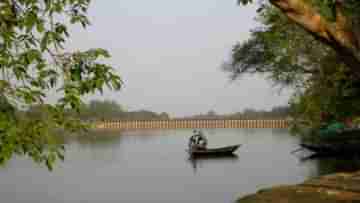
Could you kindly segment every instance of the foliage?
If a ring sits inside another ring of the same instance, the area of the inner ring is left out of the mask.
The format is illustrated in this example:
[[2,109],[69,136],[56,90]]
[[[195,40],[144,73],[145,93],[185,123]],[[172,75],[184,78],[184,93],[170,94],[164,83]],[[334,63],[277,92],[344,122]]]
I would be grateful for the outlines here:
[[[326,76],[318,76],[316,79],[314,78],[310,86],[304,91],[294,95],[290,103],[292,107],[294,117],[311,122],[313,127],[318,127],[325,122],[329,122],[333,120],[342,121],[349,117],[354,117],[360,114],[360,99],[359,95],[360,87],[359,81],[349,79],[349,77],[343,69],[339,68],[332,72],[327,72]],[[322,113],[327,113],[327,119],[321,118]]]
[[[350,16],[355,17],[360,17],[357,15],[359,15],[358,11],[360,10],[360,2],[357,0],[308,0],[322,15],[329,19],[335,20],[336,13],[335,9],[337,1],[341,2],[343,5],[345,13]],[[254,0],[237,0],[238,4],[247,5],[247,4],[254,3]],[[260,7],[259,11],[267,4],[263,1],[265,0],[260,0]]]
[[[356,0],[294,0],[270,0],[266,1],[262,0],[258,11],[261,12],[269,3],[277,8],[295,24],[299,25],[314,36],[315,36],[318,41],[330,47],[332,47],[337,54],[342,57],[342,61],[347,64],[352,71],[360,78],[360,72],[357,68],[360,64],[360,3]],[[238,0],[238,4],[245,4],[252,3],[254,0]]]
[[122,118],[120,119],[127,120],[165,120],[170,119],[170,117],[167,112],[163,112],[159,114],[158,113],[147,110],[141,110],[137,111],[134,111],[126,112]]
[[181,118],[184,119],[197,119],[201,120],[206,119],[210,120],[213,119],[254,119],[252,120],[261,119],[286,119],[289,115],[290,111],[289,110],[289,106],[276,106],[269,110],[270,111],[264,110],[258,110],[251,108],[247,108],[242,111],[243,112],[237,112],[229,114],[217,114],[215,111],[211,110],[205,114],[195,115],[187,117]]
[[222,66],[223,70],[230,73],[231,78],[235,79],[240,76],[246,74],[260,73],[265,75],[277,84],[295,87],[304,86],[311,75],[320,74],[322,68],[321,63],[339,63],[333,50],[319,42],[311,35],[295,24],[291,22],[278,10],[271,6],[266,6],[259,14],[258,20],[264,25],[252,31],[250,39],[242,43],[238,43],[233,47],[231,60]]
[[106,100],[102,101],[96,100],[92,100],[88,105],[84,105],[81,109],[80,111],[80,115],[79,115],[82,120],[99,119],[97,120],[104,119],[110,119],[122,117],[124,115],[125,111],[122,106],[117,103],[114,101],[108,101]]
[[256,119],[285,119],[290,115],[290,111],[289,106],[276,106],[274,107],[269,111],[263,110],[258,110],[250,108],[246,108],[243,112],[234,113],[229,115],[226,115],[225,119]]
[[[110,58],[109,53],[103,49],[92,49],[84,51],[65,52],[64,46],[66,41],[70,36],[68,32],[68,26],[72,24],[80,24],[85,29],[90,23],[86,15],[91,0],[1,0],[0,5],[0,95],[1,103],[6,105],[1,111],[6,113],[0,115],[0,163],[3,164],[15,154],[31,157],[34,161],[46,164],[49,169],[57,158],[63,159],[63,146],[59,146],[53,141],[55,129],[62,129],[74,131],[84,128],[78,119],[64,116],[67,109],[73,109],[79,111],[82,103],[81,96],[96,91],[103,91],[104,86],[117,90],[121,87],[122,82],[111,66],[99,62],[99,59]],[[33,118],[27,114],[16,114],[32,105],[42,105],[42,110],[46,112],[46,116]],[[53,94],[54,90],[59,98],[55,104],[45,104],[49,94]]]
[[[72,117],[77,118],[83,121],[89,121],[116,120],[162,120],[171,119],[167,112],[158,113],[146,110],[132,111],[128,111],[115,101],[107,100],[93,100],[88,104],[83,104],[80,109],[79,113],[73,111],[67,111],[65,115]],[[36,111],[36,106],[33,106],[28,112],[28,113]]]
[[322,121],[320,116],[324,111],[333,119],[338,120],[342,120],[348,117],[353,117],[360,114],[359,79],[352,74],[351,70],[342,60],[337,54],[335,50],[325,44],[315,36],[306,31],[301,27],[290,20],[278,9],[268,4],[263,4],[258,19],[263,25],[252,32],[250,39],[243,43],[239,43],[234,46],[232,53],[232,59],[223,65],[223,70],[230,73],[231,79],[236,79],[241,75],[259,73],[264,74],[276,84],[293,88],[295,93],[290,101],[292,116],[298,121],[305,122],[308,126],[319,127]]

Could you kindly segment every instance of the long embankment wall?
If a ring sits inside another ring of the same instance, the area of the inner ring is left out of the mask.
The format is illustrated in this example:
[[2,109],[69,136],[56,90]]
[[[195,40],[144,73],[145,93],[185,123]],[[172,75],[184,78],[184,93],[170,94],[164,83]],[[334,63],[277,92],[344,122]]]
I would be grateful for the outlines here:
[[170,119],[172,120],[137,120],[125,121],[121,120],[117,121],[116,120],[108,121],[97,122],[95,125],[96,128],[101,129],[184,129],[215,128],[288,128],[288,120],[176,120]]

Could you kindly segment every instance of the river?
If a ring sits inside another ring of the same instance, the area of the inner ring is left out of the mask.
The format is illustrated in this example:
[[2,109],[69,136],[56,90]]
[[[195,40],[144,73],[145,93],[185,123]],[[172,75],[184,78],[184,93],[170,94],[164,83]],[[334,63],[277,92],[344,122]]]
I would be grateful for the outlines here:
[[185,150],[192,130],[154,130],[150,131],[106,132],[96,135],[67,139],[65,162],[56,164],[54,172],[48,172],[46,168],[35,164],[23,157],[15,158],[0,170],[0,194],[1,202],[12,203],[115,203],[123,202],[128,203],[167,203],[172,202],[223,203],[234,202],[238,197],[255,192],[259,189],[281,184],[290,184],[299,183],[309,178],[324,174],[345,170],[349,171],[358,169],[360,164],[351,160],[311,160],[303,161],[290,152],[298,147],[298,138],[290,135],[288,131],[283,129],[203,129],[204,134],[208,137],[210,147],[223,146],[235,144],[244,144],[236,152],[237,156],[218,159],[212,159],[190,160]]

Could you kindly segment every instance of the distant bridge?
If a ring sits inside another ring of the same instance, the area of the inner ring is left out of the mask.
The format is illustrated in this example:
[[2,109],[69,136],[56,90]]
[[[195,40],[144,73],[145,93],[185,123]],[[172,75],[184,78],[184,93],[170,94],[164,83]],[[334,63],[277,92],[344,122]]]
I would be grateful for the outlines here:
[[132,121],[117,120],[97,122],[94,126],[98,129],[134,129],[189,129],[212,128],[288,128],[288,120],[226,120],[181,120],[171,119],[169,120],[130,120]]

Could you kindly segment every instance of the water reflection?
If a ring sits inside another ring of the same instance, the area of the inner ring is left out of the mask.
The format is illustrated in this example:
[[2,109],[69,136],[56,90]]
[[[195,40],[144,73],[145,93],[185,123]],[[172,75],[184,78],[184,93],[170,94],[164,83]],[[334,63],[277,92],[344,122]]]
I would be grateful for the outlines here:
[[213,164],[217,164],[221,165],[222,164],[231,162],[233,163],[237,161],[238,161],[238,155],[234,154],[229,154],[231,155],[224,155],[218,156],[220,155],[212,156],[205,156],[195,157],[189,156],[187,160],[191,165],[193,169],[194,174],[195,174],[201,170],[201,168],[210,166]]
[[340,170],[349,170],[356,169],[360,163],[351,161],[313,160],[299,163],[299,158],[289,153],[299,145],[298,137],[290,136],[285,130],[253,129],[215,129],[203,130],[209,141],[209,148],[213,148],[237,144],[244,144],[235,152],[237,156],[223,157],[204,157],[190,160],[186,151],[189,137],[192,133],[191,129],[181,130],[137,131],[114,131],[98,132],[82,136],[70,136],[66,138],[66,160],[51,173],[47,173],[46,168],[41,170],[32,162],[21,159],[13,159],[0,173],[0,195],[3,203],[64,203],[81,202],[96,203],[100,202],[115,203],[121,202],[132,203],[142,203],[195,202],[204,203],[233,202],[238,197],[255,192],[260,189],[282,184],[292,184],[299,183],[310,177]]
[[322,175],[332,173],[335,171],[348,172],[352,172],[356,171],[360,169],[360,160],[358,157],[348,158],[341,158],[337,157],[339,158],[330,158],[320,159],[316,161],[317,163],[318,171],[318,175]]
[[71,158],[69,159],[74,160],[78,157],[83,157],[86,153],[90,160],[97,164],[100,162],[103,164],[108,164],[116,162],[121,154],[117,152],[121,149],[123,138],[122,132],[118,131],[91,131],[78,135],[68,136],[64,136],[64,140],[66,144],[66,158]]
[[360,168],[360,158],[358,157],[340,157],[342,156],[335,157],[311,155],[307,157],[300,160],[304,164],[311,165],[315,165],[316,169],[311,176],[312,177],[317,177],[323,175],[325,175],[338,172],[354,172],[359,170]]

